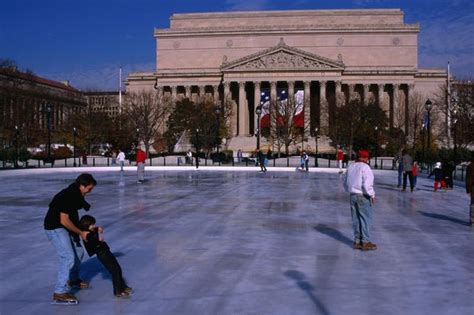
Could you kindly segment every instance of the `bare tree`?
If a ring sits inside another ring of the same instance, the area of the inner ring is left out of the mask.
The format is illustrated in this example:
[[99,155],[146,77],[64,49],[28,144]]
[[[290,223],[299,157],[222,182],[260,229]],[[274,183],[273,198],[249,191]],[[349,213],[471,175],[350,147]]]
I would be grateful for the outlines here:
[[416,146],[418,138],[419,131],[421,130],[423,118],[425,113],[424,104],[425,106],[425,101],[424,96],[417,92],[412,92],[414,93],[410,93],[409,99],[408,116],[408,127],[411,133],[406,135],[409,137],[408,141],[413,143],[413,146]]
[[303,111],[303,103],[296,100],[296,97],[288,97],[287,99],[283,100],[270,101],[270,107],[269,111],[270,115],[270,131],[269,136],[273,141],[273,143],[279,153],[283,147],[287,156],[289,153],[290,145],[298,143],[297,141],[309,133],[310,125],[309,121],[304,122],[302,127],[295,118],[299,114]]
[[124,112],[131,125],[135,128],[136,131],[137,141],[144,143],[147,152],[157,136],[161,127],[163,127],[171,104],[170,98],[159,95],[154,91],[139,91],[141,92],[129,93],[126,95]]

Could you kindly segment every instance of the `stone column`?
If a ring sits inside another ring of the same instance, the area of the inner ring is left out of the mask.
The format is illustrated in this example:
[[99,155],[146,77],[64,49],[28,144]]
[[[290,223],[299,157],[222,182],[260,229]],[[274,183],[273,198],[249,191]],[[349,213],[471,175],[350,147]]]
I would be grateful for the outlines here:
[[185,86],[185,98],[187,98],[191,100],[191,86],[187,85],[189,86]]
[[199,96],[202,98],[204,98],[205,94],[205,86],[199,86]]
[[342,93],[342,82],[340,81],[335,81],[335,92],[336,102],[335,102],[337,107],[339,107],[343,105],[344,101]]
[[368,84],[364,84],[363,87],[363,101],[364,105],[368,105],[369,101],[368,103],[369,89],[370,85]]
[[386,108],[384,104],[384,84],[379,84],[377,85],[378,89],[377,97],[378,99],[378,104],[379,108],[380,108],[387,112]]
[[410,100],[410,96],[414,89],[414,84],[407,84],[406,99],[405,107],[406,111],[406,117],[405,130],[405,134],[408,135],[409,131],[409,121],[410,117],[409,116]]
[[329,134],[329,109],[327,100],[326,95],[326,81],[321,81],[319,82],[320,86],[320,134],[325,135]]
[[235,102],[232,98],[231,92],[230,89],[230,82],[226,81],[224,83],[224,94],[225,102],[230,102],[231,106],[230,125],[231,130],[232,132],[232,136],[236,136],[237,134],[237,107]]
[[219,99],[219,92],[218,87],[220,86],[216,85],[211,86],[213,87],[213,96],[214,104],[219,104],[221,103]]
[[245,81],[243,82],[239,82],[239,116],[238,114],[239,122],[239,136],[243,136],[248,135],[248,110],[246,104],[247,104],[246,100]]
[[276,113],[272,112],[276,110],[277,96],[277,82],[275,81],[271,81],[273,82],[270,82],[271,91],[270,92],[270,106],[269,110],[270,118],[270,129],[272,129],[276,124]]
[[305,127],[307,127],[305,130],[306,135],[304,136],[309,137],[310,133],[311,123],[310,118],[311,120],[310,97],[311,97],[310,93],[310,89],[311,81],[304,81],[304,123]]
[[402,106],[400,106],[398,97],[399,85],[397,84],[393,84],[392,87],[392,116],[390,120],[391,124],[389,125],[397,127],[402,127],[404,123],[404,114]]
[[348,101],[350,101],[356,97],[355,92],[355,84],[348,84],[348,88],[349,94]]
[[[254,81],[254,97],[255,111],[258,105],[259,106],[260,106],[261,98],[261,82],[259,81]],[[254,110],[254,133],[256,133],[258,125],[258,116]]]
[[171,94],[172,100],[174,103],[177,99],[177,86],[171,86]]

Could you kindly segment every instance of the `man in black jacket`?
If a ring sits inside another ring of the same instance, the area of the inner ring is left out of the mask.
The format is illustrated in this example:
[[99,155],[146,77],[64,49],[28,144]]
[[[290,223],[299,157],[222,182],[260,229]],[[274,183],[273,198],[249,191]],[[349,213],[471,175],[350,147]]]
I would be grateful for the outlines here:
[[59,265],[56,283],[53,296],[53,301],[58,303],[77,304],[77,298],[73,295],[69,293],[69,287],[75,286],[81,288],[86,288],[89,286],[79,278],[79,271],[81,262],[84,252],[80,242],[80,238],[86,240],[88,232],[79,230],[79,219],[78,210],[82,208],[89,210],[90,206],[84,198],[96,185],[96,180],[89,174],[81,174],[72,184],[55,195],[53,199],[49,205],[49,209],[44,220],[44,227],[46,235],[55,248],[59,259]]

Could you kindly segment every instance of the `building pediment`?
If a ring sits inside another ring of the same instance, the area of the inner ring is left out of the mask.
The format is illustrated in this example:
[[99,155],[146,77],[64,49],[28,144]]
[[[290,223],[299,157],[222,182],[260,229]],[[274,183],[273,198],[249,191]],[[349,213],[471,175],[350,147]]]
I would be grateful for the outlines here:
[[316,55],[293,47],[287,46],[281,39],[278,45],[269,49],[252,54],[231,62],[224,62],[221,67],[221,71],[226,72],[255,71],[328,71],[340,71],[344,70],[344,65],[341,61],[337,61]]

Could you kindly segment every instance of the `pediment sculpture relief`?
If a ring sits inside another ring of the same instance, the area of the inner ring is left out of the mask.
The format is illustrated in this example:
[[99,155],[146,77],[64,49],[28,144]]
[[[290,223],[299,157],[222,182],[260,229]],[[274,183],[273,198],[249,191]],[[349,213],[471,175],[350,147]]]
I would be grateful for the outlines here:
[[304,57],[299,55],[290,54],[286,52],[282,51],[277,52],[272,54],[262,56],[258,58],[245,63],[238,66],[234,69],[286,69],[290,68],[293,69],[303,69],[326,68],[330,68],[330,66],[326,64],[313,60]]

